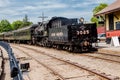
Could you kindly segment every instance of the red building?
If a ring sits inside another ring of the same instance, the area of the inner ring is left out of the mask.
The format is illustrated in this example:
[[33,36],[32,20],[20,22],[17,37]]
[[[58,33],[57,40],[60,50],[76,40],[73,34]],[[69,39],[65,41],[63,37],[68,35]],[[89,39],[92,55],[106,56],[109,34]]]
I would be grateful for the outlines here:
[[103,26],[99,27],[97,27],[97,32],[98,34],[105,33],[105,27]]

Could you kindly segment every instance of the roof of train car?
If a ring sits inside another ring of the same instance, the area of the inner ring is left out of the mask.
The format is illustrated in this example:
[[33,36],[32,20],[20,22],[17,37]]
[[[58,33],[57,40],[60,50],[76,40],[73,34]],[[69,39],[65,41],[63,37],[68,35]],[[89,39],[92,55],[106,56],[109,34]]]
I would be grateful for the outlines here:
[[3,33],[6,35],[9,34],[13,34],[13,31],[11,31]]
[[64,17],[52,17],[49,21],[47,25],[50,27],[51,27],[51,25],[52,21],[59,20],[68,20],[69,22],[69,19]]
[[4,35],[2,34],[6,35],[13,34],[15,32],[22,31],[23,30],[30,29],[30,28],[38,26],[38,24],[32,24],[32,25],[18,29],[16,30],[5,32],[0,33],[0,35]]
[[48,24],[53,21],[56,20],[60,19],[58,20],[64,20],[62,19],[70,20],[68,18],[62,17],[53,17],[51,18],[53,19],[49,20]]
[[[68,19],[70,18],[60,17],[53,17],[50,21],[49,19],[48,25],[51,25],[51,22],[55,20],[67,20],[72,23],[71,21],[73,20],[76,20],[76,22],[74,21],[76,23],[80,23],[78,22],[77,22],[77,18],[72,18]],[[89,23],[83,23],[86,24],[95,24],[93,23],[87,22]]]
[[38,24],[32,24],[32,25],[21,28],[20,28],[16,30],[13,31],[16,32],[24,30],[31,29],[31,28],[34,27],[38,26]]
[[0,33],[0,34],[4,34],[6,32],[4,32]]
[[3,35],[5,33],[0,33],[0,35]]

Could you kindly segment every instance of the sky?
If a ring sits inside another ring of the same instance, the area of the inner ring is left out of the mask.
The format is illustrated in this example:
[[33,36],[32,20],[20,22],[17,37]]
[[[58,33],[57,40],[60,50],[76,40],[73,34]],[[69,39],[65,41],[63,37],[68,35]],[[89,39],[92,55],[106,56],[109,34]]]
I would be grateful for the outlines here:
[[78,18],[82,17],[86,20],[84,21],[90,21],[90,19],[92,15],[92,10],[101,3],[105,3],[110,4],[114,2],[116,0],[0,0],[0,21],[4,19],[6,19],[10,22],[13,23],[11,22],[18,20],[22,20],[26,14],[27,15],[28,15],[29,22],[30,21],[34,23],[40,22],[41,20],[41,18],[39,18],[42,14],[43,12],[46,17],[47,15],[47,18],[45,20],[51,19],[49,18],[56,16],[60,16],[70,18]]

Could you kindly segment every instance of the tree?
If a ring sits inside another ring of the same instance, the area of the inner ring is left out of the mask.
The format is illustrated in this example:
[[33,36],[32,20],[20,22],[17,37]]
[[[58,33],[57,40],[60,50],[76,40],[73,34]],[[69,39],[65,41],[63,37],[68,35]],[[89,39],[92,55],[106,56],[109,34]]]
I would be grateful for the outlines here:
[[102,10],[103,9],[108,6],[106,3],[101,3],[93,9],[93,14],[95,14]]
[[[105,4],[107,3],[102,3],[100,4],[93,9],[93,15],[94,15],[109,5]],[[94,16],[91,18],[91,22],[94,22],[98,24],[98,22],[99,20],[95,17]]]
[[23,17],[23,22],[26,23],[28,22],[28,16],[26,14],[24,18]]
[[13,29],[9,21],[7,20],[2,20],[0,23],[0,32],[4,32],[13,30]]
[[98,19],[96,17],[92,17],[91,19],[91,23],[92,22],[98,23]]
[[28,21],[28,16],[26,14],[25,17],[23,19],[23,23],[22,27],[28,26],[34,23]]
[[19,28],[25,27],[30,25],[34,23],[28,21],[28,16],[26,14],[25,17],[24,16],[23,21],[18,20],[13,22],[12,25],[15,30]]
[[12,24],[13,29],[15,30],[22,27],[23,23],[23,21],[17,20],[18,21],[14,21]]

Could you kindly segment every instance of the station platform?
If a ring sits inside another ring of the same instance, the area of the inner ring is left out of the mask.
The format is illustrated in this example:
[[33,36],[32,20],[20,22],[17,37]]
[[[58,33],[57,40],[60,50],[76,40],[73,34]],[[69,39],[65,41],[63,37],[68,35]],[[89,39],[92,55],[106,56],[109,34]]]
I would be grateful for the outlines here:
[[111,44],[106,44],[105,42],[102,42],[98,43],[98,52],[102,53],[106,53],[113,54],[120,55],[120,46],[114,47],[116,46],[111,46]]

